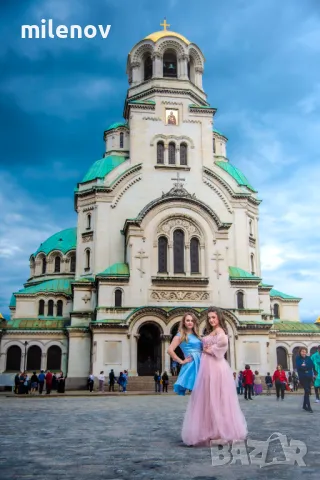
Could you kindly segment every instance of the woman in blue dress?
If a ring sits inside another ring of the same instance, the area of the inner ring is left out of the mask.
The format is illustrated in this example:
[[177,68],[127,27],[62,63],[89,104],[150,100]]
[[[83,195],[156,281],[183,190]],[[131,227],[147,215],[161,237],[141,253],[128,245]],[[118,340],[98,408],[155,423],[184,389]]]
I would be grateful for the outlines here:
[[[190,313],[185,313],[180,323],[178,332],[172,341],[167,352],[173,360],[182,365],[179,375],[175,384],[174,385],[174,391],[179,395],[185,395],[186,390],[192,391],[194,386],[199,369],[200,361],[202,350],[202,342],[199,337],[197,320],[194,314]],[[184,361],[176,355],[175,351],[178,346],[180,347],[185,357]]]

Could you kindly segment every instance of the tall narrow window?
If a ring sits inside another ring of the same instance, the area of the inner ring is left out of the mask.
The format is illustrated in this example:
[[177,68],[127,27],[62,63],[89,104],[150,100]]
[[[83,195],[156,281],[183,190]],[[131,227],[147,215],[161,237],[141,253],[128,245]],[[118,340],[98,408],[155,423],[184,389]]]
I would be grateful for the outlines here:
[[164,164],[164,143],[162,142],[158,142],[157,145],[157,164]]
[[71,254],[70,261],[70,272],[74,273],[76,269],[76,257],[74,253],[72,256]]
[[116,289],[115,292],[115,307],[122,307],[122,290],[118,289]]
[[122,132],[120,132],[120,148],[123,148],[124,144],[124,133]]
[[237,308],[240,309],[244,309],[244,296],[243,292],[237,292]]
[[249,232],[250,236],[253,236],[253,223],[251,218],[249,221]]
[[174,261],[174,273],[185,273],[184,266],[184,254],[185,250],[184,233],[182,230],[175,230],[173,235],[173,239]]
[[279,304],[275,303],[277,304],[274,304],[273,308],[274,316],[277,320],[278,319],[280,318],[280,311]]
[[254,258],[254,254],[251,254],[250,258],[251,264],[251,272],[253,276],[255,273],[255,265]]
[[62,317],[63,315],[63,302],[62,300],[58,300],[57,303],[57,315],[58,317]]
[[44,300],[40,300],[39,302],[38,315],[44,316],[45,302]]
[[91,214],[88,214],[87,217],[87,227],[86,227],[87,229],[91,229]]
[[199,265],[199,240],[195,237],[191,239],[190,246],[190,257],[191,273],[199,273],[200,270]]
[[86,265],[85,267],[88,271],[90,268],[90,250],[86,250],[85,255],[86,261]]
[[187,165],[187,145],[184,143],[183,142],[180,146],[180,165]]
[[152,59],[150,55],[149,55],[145,58],[144,63],[144,80],[148,80],[152,78],[153,72],[153,64]]
[[163,236],[160,236],[158,240],[158,272],[161,273],[167,273],[167,260],[168,242],[167,238]]
[[163,57],[163,76],[166,77],[170,77],[177,78],[177,59],[176,55],[174,51],[166,51]]
[[46,272],[46,259],[47,258],[43,257],[42,262],[42,274],[45,274]]
[[169,145],[169,164],[174,165],[176,162],[176,157],[175,159],[176,153],[176,148],[174,143],[172,142],[170,142]]
[[216,144],[214,136],[213,138],[213,152],[215,155],[216,151]]
[[54,314],[54,304],[53,300],[49,300],[48,303],[48,316],[53,316]]
[[59,273],[60,272],[61,264],[61,260],[59,256],[56,256],[54,262],[54,271],[55,273]]

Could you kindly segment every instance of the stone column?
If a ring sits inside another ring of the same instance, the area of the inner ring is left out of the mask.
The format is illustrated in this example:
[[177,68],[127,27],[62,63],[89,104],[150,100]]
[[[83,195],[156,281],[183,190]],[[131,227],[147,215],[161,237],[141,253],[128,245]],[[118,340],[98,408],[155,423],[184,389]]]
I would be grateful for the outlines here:
[[167,372],[168,376],[172,375],[171,374],[170,361],[170,357],[167,351],[169,347],[171,339],[171,336],[162,334],[161,336],[163,353],[162,362],[162,370]]
[[164,147],[164,165],[168,165],[169,161],[168,148],[168,144],[165,144]]
[[172,242],[169,242],[168,245],[168,272],[169,276],[172,276],[173,274],[173,269],[174,265],[173,260],[174,262],[173,255],[173,246]]
[[292,372],[293,366],[292,357],[292,353],[288,353],[288,369],[291,373]]
[[200,244],[200,271],[202,276],[206,276],[206,272],[205,257],[205,246],[204,244]]
[[46,352],[42,352],[41,361],[41,365],[40,369],[42,370],[46,370],[47,368],[47,354]]
[[136,376],[138,375],[137,370],[137,346],[140,335],[138,334],[134,334],[136,335],[131,335],[130,344],[131,348],[130,355],[130,370],[129,372],[131,376]]
[[159,78],[163,77],[163,67],[162,56],[159,52],[155,52],[152,57],[153,61],[153,78]]
[[202,79],[203,69],[202,67],[196,67],[195,70],[195,83],[198,88],[203,89],[202,83]]
[[186,267],[185,269],[188,276],[190,275],[190,245],[188,244],[189,245],[185,245],[185,263]]
[[187,55],[184,54],[179,57],[178,62],[179,67],[178,76],[179,79],[186,80],[188,79],[188,59],[189,59],[188,55]]
[[136,84],[140,83],[141,79],[140,70],[140,62],[135,62],[131,64],[132,72],[132,85],[136,85]]

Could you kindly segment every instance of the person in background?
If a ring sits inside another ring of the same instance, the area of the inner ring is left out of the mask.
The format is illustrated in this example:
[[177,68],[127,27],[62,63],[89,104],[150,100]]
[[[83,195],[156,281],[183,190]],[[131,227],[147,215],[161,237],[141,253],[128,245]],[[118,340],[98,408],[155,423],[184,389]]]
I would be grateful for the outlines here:
[[39,394],[42,394],[44,386],[45,376],[45,374],[43,370],[42,369],[39,375],[38,374],[39,390]]
[[320,395],[319,397],[320,389],[320,374],[318,373],[316,373],[316,375],[314,379],[314,385],[316,398],[315,403],[319,403],[320,401]]
[[238,394],[238,388],[237,373],[235,372],[233,372],[233,376],[235,387]]
[[284,400],[284,395],[286,387],[287,382],[287,378],[284,370],[283,370],[281,365],[279,364],[273,375],[272,379],[275,384],[276,390],[276,397],[278,401],[280,397],[280,391],[281,393],[281,400]]
[[162,378],[163,392],[164,392],[168,393],[168,389],[169,379],[167,372],[165,371],[162,376]]
[[29,377],[27,373],[28,372],[25,372],[24,377],[24,392],[25,394],[29,394],[29,386],[30,388],[29,381]]
[[155,389],[155,393],[161,393],[161,386],[160,382],[161,380],[161,376],[159,372],[157,370],[154,375]]
[[55,371],[52,375],[52,390],[55,391],[56,391],[58,386],[57,381],[57,377]]
[[61,370],[59,377],[57,378],[57,382],[58,386],[57,389],[58,393],[65,393],[65,378],[63,373]]
[[52,389],[52,379],[53,377],[52,373],[48,370],[45,376],[46,384],[46,394],[50,394]]
[[17,373],[15,376],[14,383],[15,384],[14,391],[15,394],[18,394],[19,392],[20,377],[21,373]]
[[127,393],[128,376],[128,371],[126,370],[124,370],[123,375],[124,378],[123,383],[123,392],[126,393]]
[[252,400],[251,394],[252,392],[254,377],[254,375],[251,369],[250,370],[250,365],[246,364],[244,372],[243,370],[243,382],[245,393],[244,391],[244,396],[245,400]]
[[91,394],[93,392],[94,382],[94,378],[95,378],[93,374],[94,373],[91,373],[88,378],[88,387]]
[[268,396],[271,395],[271,389],[273,385],[272,381],[272,377],[270,376],[270,372],[268,372],[265,378],[265,381],[267,389],[267,394]]
[[318,403],[320,402],[319,389],[320,391],[320,344],[317,348],[317,352],[314,353],[311,357],[311,359],[314,365],[315,373],[315,378],[314,383],[316,398],[315,402]]
[[20,376],[19,377],[19,394],[24,394],[25,392],[24,384],[25,380],[25,372],[21,372]]
[[261,395],[262,393],[262,383],[261,378],[258,371],[256,369],[255,373],[254,382],[254,391],[255,395]]
[[243,372],[241,371],[239,371],[237,379],[238,386],[237,384],[237,390],[238,394],[243,395]]
[[119,378],[118,378],[117,382],[119,386],[119,391],[121,392],[125,391],[123,389],[123,387],[125,380],[123,372],[120,372]]
[[172,372],[172,374],[173,376],[177,376],[177,365],[178,365],[176,361],[173,360],[171,364]]
[[296,372],[292,372],[293,389],[294,391],[298,391],[299,384],[299,380]]
[[34,394],[38,389],[38,375],[37,377],[36,372],[33,372],[33,376],[32,374],[30,381],[31,385],[31,394]]
[[299,349],[299,353],[296,359],[296,366],[300,382],[304,389],[304,394],[303,409],[309,413],[313,413],[310,403],[311,384],[313,379],[313,374],[315,370],[314,364],[311,358],[307,355],[307,351],[306,347],[302,347]]
[[114,393],[115,376],[114,371],[112,368],[109,374],[109,393],[112,390]]
[[98,377],[99,383],[99,390],[101,393],[104,392],[104,384],[105,380],[104,371],[100,371],[100,373]]

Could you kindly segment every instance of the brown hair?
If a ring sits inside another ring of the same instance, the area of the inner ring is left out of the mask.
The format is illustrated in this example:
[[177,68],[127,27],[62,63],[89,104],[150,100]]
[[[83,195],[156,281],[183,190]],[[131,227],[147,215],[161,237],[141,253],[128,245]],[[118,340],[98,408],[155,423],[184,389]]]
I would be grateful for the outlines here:
[[185,320],[187,316],[191,316],[193,321],[193,334],[199,338],[199,330],[198,321],[196,317],[193,313],[189,312],[186,312],[183,316],[180,322],[178,330],[180,332],[181,338],[181,342],[186,341],[187,343],[188,339],[187,334],[187,329],[185,325]]
[[304,350],[305,350],[307,354],[308,352],[308,351],[307,347],[302,346],[302,347],[299,348],[298,354],[301,355],[301,351]]
[[207,311],[206,326],[206,333],[209,334],[213,331],[213,327],[212,326],[209,322],[209,318],[208,315],[211,311],[212,312],[216,313],[219,321],[219,326],[222,328],[226,335],[228,335],[228,333],[225,321],[222,310],[216,307],[212,306],[213,307],[209,307]]

